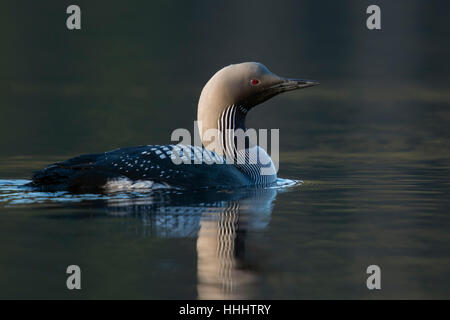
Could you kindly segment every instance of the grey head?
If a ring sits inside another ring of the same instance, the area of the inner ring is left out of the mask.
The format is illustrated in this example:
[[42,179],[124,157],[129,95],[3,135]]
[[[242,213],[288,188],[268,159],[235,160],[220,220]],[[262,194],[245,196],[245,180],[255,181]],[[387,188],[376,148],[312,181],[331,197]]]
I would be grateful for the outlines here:
[[[314,86],[320,84],[316,81],[301,79],[292,79],[279,76],[271,72],[263,64],[255,62],[244,62],[246,63],[234,64],[225,67],[220,70],[207,82],[202,91],[198,105],[198,119],[201,138],[204,145],[209,149],[208,145],[214,147],[216,151],[218,147],[211,143],[211,140],[204,141],[204,134],[206,130],[213,129],[221,130],[226,129],[245,129],[245,115],[252,108],[281,93]],[[219,126],[225,122],[227,122],[224,128]],[[230,108],[233,108],[233,112],[230,112]]]

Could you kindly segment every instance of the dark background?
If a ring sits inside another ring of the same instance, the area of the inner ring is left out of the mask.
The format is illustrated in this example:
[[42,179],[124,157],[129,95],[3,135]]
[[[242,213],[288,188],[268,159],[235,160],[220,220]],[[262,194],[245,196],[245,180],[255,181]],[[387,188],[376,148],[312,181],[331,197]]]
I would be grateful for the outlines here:
[[[278,75],[319,80],[322,86],[278,96],[250,113],[247,127],[280,128],[280,177],[305,180],[302,186],[276,196],[268,227],[248,234],[246,255],[254,268],[255,286],[247,298],[293,299],[322,298],[450,298],[450,183],[450,80],[450,31],[449,22],[450,2],[438,1],[152,1],[36,1],[4,0],[0,1],[0,179],[29,178],[31,172],[49,163],[82,153],[99,152],[125,146],[168,143],[173,128],[193,128],[198,97],[204,84],[219,69],[233,62],[260,61]],[[57,195],[25,193],[10,186],[0,188],[0,298],[198,298],[196,237],[162,237],[140,218],[107,214],[108,206],[84,204],[70,206]],[[65,289],[66,266],[75,263],[83,268],[83,291],[74,293]],[[66,7],[72,3],[82,7],[82,30],[73,32],[66,28]],[[367,265],[378,264],[382,270],[382,291],[370,291],[365,287]],[[372,3],[381,6],[382,30],[371,31],[366,28],[366,7]],[[160,217],[151,210],[147,215]]]
[[[442,152],[442,139],[449,139],[447,105],[450,99],[449,84],[448,3],[440,1],[376,1],[382,12],[382,30],[372,32],[366,28],[366,9],[370,1],[76,1],[82,12],[82,30],[70,32],[65,25],[69,1],[3,1],[0,5],[0,32],[2,40],[0,58],[0,156],[65,155],[108,150],[120,146],[168,142],[173,129],[181,127],[191,129],[196,116],[197,100],[202,87],[213,73],[225,65],[247,61],[260,61],[279,75],[317,79],[323,83],[321,87],[277,97],[249,116],[249,125],[264,128],[281,128],[282,151],[312,149],[320,147],[357,152],[371,148],[377,151],[400,151],[416,149],[418,143],[429,152]],[[328,135],[339,127],[344,139],[330,141]],[[375,138],[369,128],[380,124],[384,125],[386,130],[377,130]],[[430,102],[425,110],[416,105],[423,101]]]

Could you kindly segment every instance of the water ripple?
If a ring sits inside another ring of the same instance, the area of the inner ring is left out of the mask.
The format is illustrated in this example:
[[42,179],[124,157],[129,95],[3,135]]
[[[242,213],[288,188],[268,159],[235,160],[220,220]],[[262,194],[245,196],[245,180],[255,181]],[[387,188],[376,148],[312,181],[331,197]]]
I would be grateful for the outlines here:
[[[38,204],[51,202],[56,203],[73,203],[94,200],[112,200],[135,199],[141,197],[146,197],[151,193],[156,191],[142,192],[119,192],[99,194],[74,194],[67,191],[47,192],[36,191],[24,186],[30,182],[30,180],[18,179],[13,179],[9,180],[0,180],[0,203],[5,203],[5,205],[21,205]],[[302,185],[304,181],[279,178],[277,181],[276,185],[267,189],[275,189],[280,192],[282,192],[291,188]],[[167,190],[163,191],[157,191],[169,194],[182,194],[184,191],[174,190]],[[244,190],[248,190],[246,187]]]

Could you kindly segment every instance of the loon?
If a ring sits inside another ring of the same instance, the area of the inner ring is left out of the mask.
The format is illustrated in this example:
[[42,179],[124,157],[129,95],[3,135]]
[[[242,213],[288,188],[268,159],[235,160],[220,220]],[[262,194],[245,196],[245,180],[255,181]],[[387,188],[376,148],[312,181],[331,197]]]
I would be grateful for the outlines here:
[[[122,148],[103,153],[82,155],[60,162],[55,163],[40,171],[34,173],[29,186],[40,190],[55,191],[65,190],[75,192],[110,191],[125,189],[155,189],[165,187],[189,189],[224,187],[269,186],[276,183],[277,175],[274,165],[270,157],[263,149],[245,139],[244,145],[237,143],[236,133],[238,129],[246,131],[245,122],[246,114],[255,106],[281,93],[317,85],[316,81],[300,79],[293,79],[277,76],[261,63],[253,62],[246,62],[227,66],[218,71],[205,85],[199,98],[197,118],[202,146],[150,145]],[[218,131],[218,139],[206,139],[209,130]],[[255,153],[257,158],[252,162],[248,161]],[[264,175],[260,174],[263,167],[267,169]],[[246,159],[247,161],[230,161],[228,160]],[[197,160],[192,164],[184,160]],[[176,159],[183,159],[182,163],[177,163]]]

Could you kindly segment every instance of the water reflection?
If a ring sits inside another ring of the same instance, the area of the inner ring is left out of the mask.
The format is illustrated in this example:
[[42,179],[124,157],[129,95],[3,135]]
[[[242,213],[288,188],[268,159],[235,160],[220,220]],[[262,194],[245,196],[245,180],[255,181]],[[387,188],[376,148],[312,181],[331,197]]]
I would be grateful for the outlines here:
[[[258,277],[257,262],[249,258],[247,242],[249,233],[263,230],[269,225],[274,201],[278,192],[286,189],[275,188],[271,189],[252,189],[212,191],[184,192],[172,190],[160,190],[148,194],[78,195],[62,193],[27,192],[21,186],[28,181],[1,181],[0,186],[0,202],[5,202],[9,205],[47,205],[52,202],[59,202],[58,208],[91,208],[99,209],[100,214],[94,214],[95,218],[123,218],[126,224],[130,223],[140,225],[140,234],[147,237],[166,238],[196,238],[197,266],[197,291],[199,299],[249,299],[254,298]],[[75,210],[68,215],[64,215],[64,219],[74,219],[93,218],[91,214],[87,215],[83,210]],[[49,213],[46,218],[61,218],[61,216]]]
[[251,299],[255,283],[258,276],[257,272],[246,254],[247,231],[265,228],[269,222],[272,209],[272,203],[276,195],[276,190],[263,190],[258,192],[247,193],[245,197],[238,200],[228,202],[212,220],[205,213],[201,221],[197,241],[197,249],[198,299]]
[[127,216],[132,215],[140,217],[147,232],[158,237],[196,237],[197,263],[197,290],[199,299],[251,299],[258,279],[255,262],[248,258],[247,247],[247,237],[250,232],[265,229],[269,223],[274,200],[278,191],[274,189],[256,190],[252,189],[235,192],[205,192],[188,194],[184,193],[169,193],[165,192],[154,194],[150,198],[129,200],[117,199],[108,200],[107,210],[110,214]]

